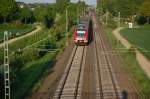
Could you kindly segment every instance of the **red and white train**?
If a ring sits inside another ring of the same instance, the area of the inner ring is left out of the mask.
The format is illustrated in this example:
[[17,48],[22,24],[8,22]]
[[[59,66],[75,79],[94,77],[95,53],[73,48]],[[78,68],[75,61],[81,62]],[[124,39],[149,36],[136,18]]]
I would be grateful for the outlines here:
[[84,21],[80,21],[75,29],[74,34],[74,43],[77,45],[87,45],[89,42],[89,20],[82,20]]

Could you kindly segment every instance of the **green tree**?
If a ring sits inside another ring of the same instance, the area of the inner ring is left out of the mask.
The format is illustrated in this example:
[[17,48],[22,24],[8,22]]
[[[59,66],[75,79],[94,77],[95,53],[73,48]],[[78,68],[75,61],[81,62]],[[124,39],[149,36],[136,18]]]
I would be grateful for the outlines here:
[[130,16],[134,15],[135,13],[135,6],[133,1],[129,0],[117,0],[117,7],[118,5],[117,10],[118,11],[120,12],[122,17],[127,18]]
[[3,18],[3,22],[6,22],[8,16],[14,13],[17,9],[17,5],[15,1],[16,0],[0,0],[0,14]]
[[44,22],[45,18],[47,14],[47,9],[44,7],[39,7],[35,8],[35,9],[33,13],[34,17],[35,17],[36,21],[43,22]]
[[83,11],[86,9],[86,5],[85,2],[78,2],[78,6],[76,7],[78,7],[77,11],[78,9],[78,14],[79,14],[83,15]]
[[47,16],[48,20],[53,21],[55,19],[56,15],[56,13],[55,6],[48,6],[47,11]]
[[26,24],[28,19],[32,17],[32,11],[30,9],[26,8],[22,8],[21,10],[20,8],[20,14],[22,19],[24,20],[25,24]]
[[65,13],[66,8],[67,9],[68,4],[69,3],[63,0],[58,0],[60,1],[56,3],[56,11],[57,13],[61,13],[61,14]]
[[51,5],[49,5],[46,10],[47,10],[46,16],[45,17],[45,21],[44,21],[47,28],[49,28],[54,24],[55,16],[56,18],[56,13],[55,6]]
[[98,3],[98,7],[97,5],[98,12],[99,14],[103,14],[106,13],[106,10],[113,14],[114,15],[115,15],[117,11],[116,8],[117,2],[116,4],[117,0],[99,0]]
[[69,4],[67,10],[68,8],[68,15],[69,27],[73,27],[71,26],[77,23],[77,4],[73,4],[71,3]]
[[147,22],[150,23],[150,1],[148,0],[147,0],[143,2],[139,9],[140,14],[146,17],[147,17]]
[[144,0],[99,0],[98,3],[98,4],[97,8],[99,13],[103,14],[107,11],[106,10],[110,12],[113,16],[117,16],[119,11],[120,12],[121,12],[122,17],[126,18],[131,16],[137,14],[138,10],[138,8],[141,4],[143,1]]
[[71,0],[56,0],[56,3],[62,2],[66,1],[64,2],[69,2]]

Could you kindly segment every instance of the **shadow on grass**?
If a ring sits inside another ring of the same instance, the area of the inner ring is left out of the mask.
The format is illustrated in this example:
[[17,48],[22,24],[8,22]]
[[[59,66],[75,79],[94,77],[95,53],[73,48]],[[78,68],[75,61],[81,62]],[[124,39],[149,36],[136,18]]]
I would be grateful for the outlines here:
[[34,86],[37,83],[49,74],[53,72],[52,67],[53,69],[53,67],[56,62],[56,60],[50,59],[49,60],[48,59],[41,61],[41,60],[38,62],[33,63],[30,65],[29,63],[29,66],[20,71],[18,79],[19,79],[17,83],[14,85],[12,89],[13,89],[12,92],[13,92],[12,95],[12,99],[19,99],[23,98],[22,99],[28,95],[30,91]]
[[1,72],[0,70],[0,98],[3,99],[4,99],[4,77],[2,76],[4,76]]

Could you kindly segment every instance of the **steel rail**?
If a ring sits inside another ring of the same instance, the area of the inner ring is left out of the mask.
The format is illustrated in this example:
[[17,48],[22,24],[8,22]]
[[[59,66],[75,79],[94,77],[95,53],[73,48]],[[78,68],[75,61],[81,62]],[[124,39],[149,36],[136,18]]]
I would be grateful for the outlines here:
[[[70,97],[69,94],[70,93],[66,93],[65,90],[65,85],[68,86],[65,84],[71,85],[71,83],[73,82],[68,82],[66,81],[71,79],[72,78],[68,75],[75,75],[76,82],[75,84],[74,81],[72,85],[76,87],[72,87],[74,88],[73,91],[75,92],[71,94],[74,96],[71,96],[72,99],[76,99],[77,98],[79,85],[81,79],[80,79],[82,69],[83,61],[84,57],[85,59],[85,53],[84,55],[85,51],[84,53],[85,49],[85,46],[77,46],[76,47],[72,55],[72,57],[66,68],[64,73],[62,77],[58,87],[53,98],[56,99],[66,98]],[[75,74],[76,72],[73,71],[76,71],[77,69],[78,73],[79,74]],[[81,53],[77,53],[81,51],[82,51]],[[78,58],[80,59],[82,60],[78,60]],[[80,49],[79,51],[79,47],[80,48],[82,49]],[[73,74],[71,73],[75,73]],[[84,47],[82,48],[81,47]],[[81,54],[83,55],[80,55]]]
[[[108,65],[108,69],[110,73],[111,78],[114,90],[116,95],[116,99],[119,99],[119,95],[117,91],[117,87],[114,80],[113,74],[111,69],[110,62],[108,58],[109,58],[107,54],[105,55],[104,56],[106,61]],[[99,39],[101,42],[101,47],[104,52],[106,52],[106,49],[104,41],[100,30],[98,29],[100,28],[97,28],[97,29],[99,33],[98,32]],[[98,27],[97,22],[96,25]]]

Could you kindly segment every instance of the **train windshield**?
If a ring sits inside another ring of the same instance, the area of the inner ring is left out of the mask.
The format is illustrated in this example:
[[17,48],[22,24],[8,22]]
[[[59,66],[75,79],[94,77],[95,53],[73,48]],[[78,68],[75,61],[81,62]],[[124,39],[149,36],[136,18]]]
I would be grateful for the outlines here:
[[83,24],[80,23],[77,27],[77,35],[78,37],[82,37],[85,36],[85,32],[86,30],[85,31],[85,27],[86,29],[85,24],[81,23]]
[[80,24],[79,26],[78,24],[77,30],[80,31],[84,31],[85,29],[85,25],[84,24]]
[[85,36],[85,33],[77,33],[77,36],[81,37]]

